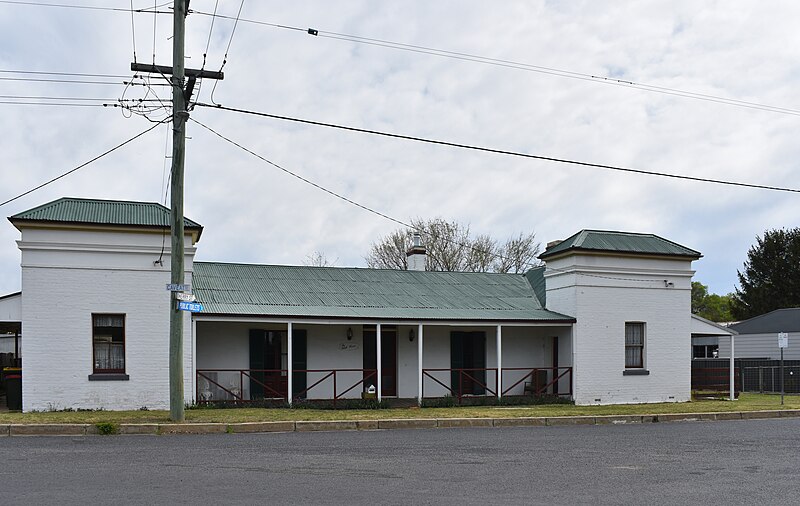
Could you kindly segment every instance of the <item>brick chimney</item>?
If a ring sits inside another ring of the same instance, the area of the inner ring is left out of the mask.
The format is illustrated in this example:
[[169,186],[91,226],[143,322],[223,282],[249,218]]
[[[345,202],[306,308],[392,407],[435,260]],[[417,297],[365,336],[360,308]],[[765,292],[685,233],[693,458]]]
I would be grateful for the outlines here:
[[413,235],[413,246],[406,251],[407,259],[407,270],[426,271],[426,248],[421,243],[421,235],[417,231]]

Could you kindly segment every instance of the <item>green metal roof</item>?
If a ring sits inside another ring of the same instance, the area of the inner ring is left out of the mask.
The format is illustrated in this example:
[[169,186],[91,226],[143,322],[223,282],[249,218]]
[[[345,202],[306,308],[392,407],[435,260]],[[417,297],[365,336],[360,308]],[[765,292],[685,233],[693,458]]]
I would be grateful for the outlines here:
[[509,274],[404,271],[358,268],[314,267],[194,262],[193,291],[204,307],[204,314],[243,315],[402,320],[439,320],[573,322],[573,318],[544,309],[524,275]]
[[677,256],[697,259],[701,257],[702,253],[652,234],[594,230],[582,230],[569,238],[549,248],[538,257],[542,260],[572,250],[666,256]]
[[544,307],[546,307],[546,282],[544,275],[546,268],[545,266],[539,266],[531,269],[524,274],[530,284],[540,304]]
[[[161,204],[156,203],[87,199],[64,197],[9,217],[12,223],[25,221],[124,226],[155,227],[170,227],[170,210]],[[202,226],[188,218],[184,218],[184,225],[186,229],[202,231]]]

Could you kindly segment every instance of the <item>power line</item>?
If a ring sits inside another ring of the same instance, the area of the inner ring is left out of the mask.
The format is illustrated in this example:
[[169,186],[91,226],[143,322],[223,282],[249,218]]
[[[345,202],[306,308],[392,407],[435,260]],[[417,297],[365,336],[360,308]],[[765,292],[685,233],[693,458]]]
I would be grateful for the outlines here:
[[34,71],[14,70],[0,69],[0,73],[7,74],[5,73],[31,75],[47,75],[68,76],[91,77],[114,78],[130,78],[130,75],[110,74],[75,73],[65,72],[43,71]]
[[189,119],[227,142],[232,144],[276,168],[314,187],[335,197],[376,215],[380,216],[388,220],[405,227],[414,228],[408,224],[350,199],[344,196],[326,188],[306,178],[279,165],[225,136],[216,131],[192,117]]
[[[222,70],[226,64],[228,55],[232,42],[241,14],[245,0],[241,0],[240,6],[236,16],[229,40],[224,54],[222,63],[218,72],[222,72]],[[219,80],[215,80],[210,97],[211,102],[214,103],[213,97],[217,87]],[[231,19],[227,17],[225,18]],[[199,94],[198,97],[199,100]]]
[[776,191],[800,193],[800,189],[714,179],[652,171],[553,157],[465,144],[374,130],[284,116],[229,107],[202,103],[198,103],[195,105],[245,114],[343,130],[405,140],[491,153],[587,167],[608,170],[691,181]]
[[[301,32],[314,36],[380,47],[489,65],[603,84],[704,101],[745,108],[790,115],[800,115],[800,110],[723,97],[714,95],[643,83],[545,66],[472,54],[398,42],[349,34],[286,25],[242,18],[241,22],[282,29]],[[195,14],[207,16],[211,14],[202,11],[192,10]],[[233,17],[216,14],[217,17],[231,19]]]
[[160,101],[157,99],[129,99],[107,98],[77,97],[64,97],[42,96],[14,95],[0,95],[0,98],[5,99],[27,99],[50,100],[64,100],[87,101],[98,101],[102,102],[117,101],[143,102]]
[[[30,1],[12,0],[0,0],[0,3],[5,4],[44,7],[65,8],[91,10],[104,11],[127,12],[131,11],[137,13],[162,14],[173,14],[169,11],[164,11],[150,10],[150,7],[139,9],[133,9],[106,7],[92,6],[72,4],[56,4]],[[169,4],[165,3],[158,7],[162,7]]]
[[[152,63],[155,67],[156,63],[156,41],[157,25],[157,21],[158,17],[154,15],[153,18],[153,31],[152,54]],[[154,4],[153,11],[157,10],[157,2],[158,1],[154,0]]]
[[97,104],[75,103],[39,102],[13,101],[0,101],[0,104],[7,105],[20,105],[47,106],[55,106],[78,107],[105,107],[107,104],[95,103]]
[[22,78],[4,77],[0,77],[0,80],[5,81],[37,82],[69,83],[70,84],[82,84],[105,85],[118,85],[123,83],[118,82],[104,81],[73,80],[59,79],[33,78]]
[[[208,35],[207,40],[207,44],[205,50],[203,54],[203,62],[201,68],[201,74],[205,68],[207,60],[207,56],[210,46],[214,25],[216,19],[216,15],[219,3],[219,0],[216,0],[214,8],[214,13],[212,18]],[[200,79],[196,95],[199,99],[202,88],[203,81],[204,80]]]
[[[306,178],[266,158],[237,142],[227,137],[194,118],[190,116],[190,120],[227,142],[239,148],[266,163],[295,178],[334,197],[368,212],[411,230],[413,230],[425,235],[431,235],[427,231],[377,210],[362,204]],[[497,259],[515,261],[515,260],[500,254],[483,250],[471,245],[443,237],[439,238],[454,245],[469,249],[483,255],[487,255]],[[648,279],[626,278],[586,273],[578,273],[582,275],[592,277],[639,282],[653,282],[662,283],[664,279]],[[521,265],[530,268],[540,267],[540,264],[523,261]],[[553,271],[570,273],[570,270],[547,267]]]
[[132,43],[133,51],[133,60],[135,64],[137,62],[136,51],[135,28],[133,4],[133,0],[130,0],[131,10],[130,8],[131,20]]
[[156,128],[161,123],[157,123],[136,135],[121,143],[111,148],[78,166],[65,172],[60,175],[18,195],[0,203],[0,207],[19,199],[58,180],[63,178],[96,161],[142,136]]

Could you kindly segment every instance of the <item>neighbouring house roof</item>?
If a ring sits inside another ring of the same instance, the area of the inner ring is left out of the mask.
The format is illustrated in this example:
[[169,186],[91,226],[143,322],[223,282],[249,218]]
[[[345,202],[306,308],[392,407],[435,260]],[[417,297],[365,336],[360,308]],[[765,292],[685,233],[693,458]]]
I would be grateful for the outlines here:
[[0,334],[19,332],[21,329],[21,303],[22,295],[20,291],[6,295],[0,296]]
[[735,324],[730,325],[730,328],[736,331],[740,334],[762,334],[784,332],[800,332],[800,308],[785,308],[772,311]]
[[[65,224],[83,224],[130,227],[170,227],[170,210],[164,206],[158,203],[87,199],[64,197],[9,217],[9,221],[16,225],[28,222],[43,222]],[[198,239],[202,231],[202,225],[184,217],[184,225],[185,229],[197,231]]]
[[738,335],[737,331],[731,328],[719,324],[692,313],[691,330],[692,337],[713,336],[723,336]]
[[697,259],[701,257],[701,253],[653,234],[645,234],[613,231],[591,230],[582,230],[565,240],[548,248],[538,257],[542,259],[549,258],[572,251],[622,253],[641,255],[673,256]]
[[523,321],[573,323],[574,318],[543,309],[526,276],[510,274],[407,271],[358,268],[314,267],[194,262],[193,291],[205,308],[202,314],[259,316],[415,320]]

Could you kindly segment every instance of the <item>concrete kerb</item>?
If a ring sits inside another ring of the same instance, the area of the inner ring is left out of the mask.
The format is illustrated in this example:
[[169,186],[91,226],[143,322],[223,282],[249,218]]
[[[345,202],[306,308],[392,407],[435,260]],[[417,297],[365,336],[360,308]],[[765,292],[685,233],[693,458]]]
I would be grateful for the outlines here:
[[[164,434],[209,434],[330,431],[454,428],[462,427],[517,427],[583,425],[632,424],[663,422],[687,422],[800,417],[800,410],[775,410],[770,411],[717,412],[707,413],[679,413],[636,415],[614,415],[500,418],[433,418],[358,420],[249,422],[231,423],[161,423],[119,424],[117,433],[126,435],[143,434],[149,435]],[[2,424],[0,428],[0,436],[72,436],[97,435],[101,433],[95,424]]]
[[378,420],[378,427],[381,429],[426,429],[437,428],[437,419],[433,418],[428,419],[394,419]]
[[9,427],[9,436],[45,435],[50,436],[67,436],[86,435],[89,424],[11,424]]
[[333,421],[299,421],[295,422],[295,431],[299,432],[316,431],[332,431],[353,430],[357,430],[357,421],[345,421],[335,420]]
[[630,424],[635,423],[639,424],[643,423],[643,415],[606,415],[602,416],[595,416],[595,424],[599,425],[610,424]]
[[278,432],[294,432],[296,429],[294,421],[277,421],[275,422],[253,422],[233,423],[227,424],[226,431],[232,433],[255,433]]

